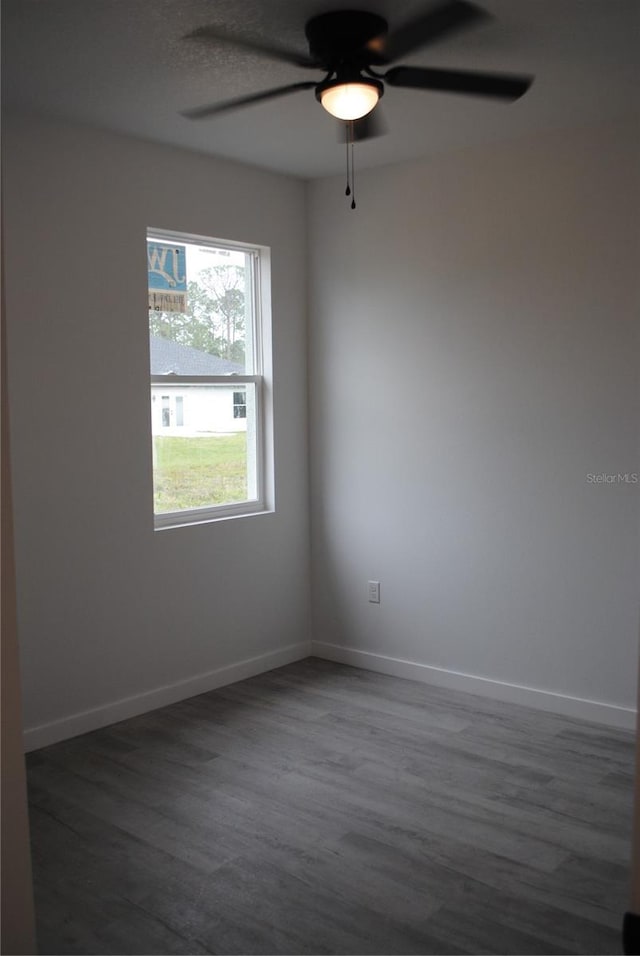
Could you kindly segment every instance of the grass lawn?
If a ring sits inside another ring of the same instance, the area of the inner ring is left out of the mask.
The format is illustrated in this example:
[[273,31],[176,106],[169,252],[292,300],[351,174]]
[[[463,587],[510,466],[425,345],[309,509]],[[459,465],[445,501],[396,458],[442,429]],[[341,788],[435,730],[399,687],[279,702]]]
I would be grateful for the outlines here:
[[154,503],[156,513],[168,512],[245,500],[247,495],[246,462],[246,433],[240,432],[222,436],[189,438],[161,436],[154,437]]

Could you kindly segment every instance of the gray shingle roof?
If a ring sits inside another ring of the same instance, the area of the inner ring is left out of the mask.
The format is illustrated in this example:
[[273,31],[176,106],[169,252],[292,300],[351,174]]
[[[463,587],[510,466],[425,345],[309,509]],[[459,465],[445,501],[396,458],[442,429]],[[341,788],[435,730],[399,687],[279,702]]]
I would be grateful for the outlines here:
[[244,374],[244,366],[204,352],[191,347],[182,345],[160,336],[150,335],[150,350],[151,374],[158,375],[173,373],[177,375],[222,375],[234,373]]

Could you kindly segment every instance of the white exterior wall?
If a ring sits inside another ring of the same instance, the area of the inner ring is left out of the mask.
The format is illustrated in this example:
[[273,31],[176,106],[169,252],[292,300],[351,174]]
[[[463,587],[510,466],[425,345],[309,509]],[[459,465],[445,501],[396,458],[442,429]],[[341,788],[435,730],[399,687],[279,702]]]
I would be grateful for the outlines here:
[[[246,392],[246,386],[238,384],[234,387],[218,386],[209,388],[193,386],[181,389],[175,386],[152,385],[151,393],[152,434],[157,435],[166,435],[180,437],[190,437],[200,435],[226,434],[247,431],[247,418],[234,418],[233,396],[235,391]],[[170,423],[168,427],[163,424],[163,396],[169,396]],[[177,424],[176,400],[179,396],[183,400],[183,426]]]

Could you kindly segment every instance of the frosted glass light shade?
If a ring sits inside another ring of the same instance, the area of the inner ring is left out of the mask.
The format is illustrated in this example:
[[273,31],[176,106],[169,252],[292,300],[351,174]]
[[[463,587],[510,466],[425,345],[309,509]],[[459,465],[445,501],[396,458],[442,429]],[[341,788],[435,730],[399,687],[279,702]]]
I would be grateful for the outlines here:
[[375,85],[367,83],[344,83],[330,87],[321,92],[320,97],[322,106],[333,116],[342,120],[353,120],[361,118],[370,112],[378,102],[379,92]]

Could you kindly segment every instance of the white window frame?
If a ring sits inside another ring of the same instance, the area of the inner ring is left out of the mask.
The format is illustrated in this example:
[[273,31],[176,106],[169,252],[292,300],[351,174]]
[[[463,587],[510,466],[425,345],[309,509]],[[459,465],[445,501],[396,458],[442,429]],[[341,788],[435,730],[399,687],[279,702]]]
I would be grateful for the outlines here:
[[251,263],[251,295],[253,375],[235,374],[212,376],[150,375],[150,384],[171,386],[210,385],[238,386],[246,388],[253,383],[255,391],[255,449],[256,497],[243,501],[170,512],[154,513],[154,530],[161,530],[243,516],[259,514],[273,510],[272,406],[270,401],[271,339],[270,278],[270,250],[266,247],[147,227],[147,238],[156,238],[161,241],[194,243],[199,245],[249,254]]

